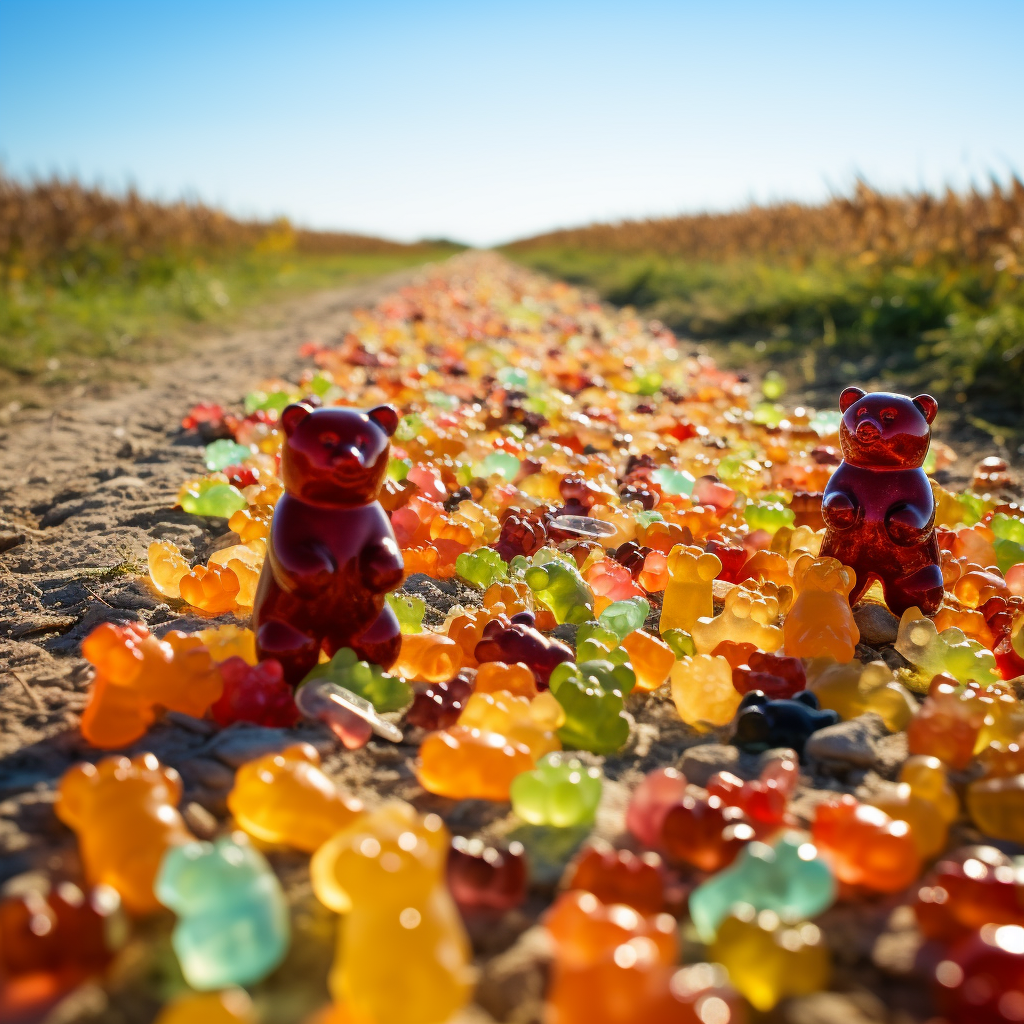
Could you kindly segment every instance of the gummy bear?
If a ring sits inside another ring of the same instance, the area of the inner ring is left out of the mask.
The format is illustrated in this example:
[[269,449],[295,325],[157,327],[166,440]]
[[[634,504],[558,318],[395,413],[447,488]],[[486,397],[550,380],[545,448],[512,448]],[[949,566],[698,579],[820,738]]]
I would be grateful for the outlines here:
[[874,661],[865,665],[856,659],[841,665],[827,659],[812,663],[807,688],[817,696],[821,708],[836,711],[844,721],[869,712],[878,713],[890,732],[897,733],[905,730],[918,710],[918,705],[909,691],[895,680],[891,669],[882,661]]
[[251,1001],[244,989],[232,988],[220,992],[199,994],[191,993],[176,1000],[161,1011],[153,1024],[255,1024],[256,1020]]
[[967,808],[974,823],[983,833],[995,839],[1007,840],[1017,843],[1024,841],[1024,823],[1021,816],[1021,807],[1024,802],[1024,774],[976,780],[968,785],[966,799]]
[[493,620],[484,627],[483,637],[474,652],[478,662],[499,661],[509,663],[520,662],[526,664],[534,673],[538,688],[546,688],[553,669],[559,664],[573,660],[573,651],[568,645],[544,635],[534,627],[535,617],[531,612],[521,612],[511,617],[510,624],[506,625],[499,620]]
[[517,696],[533,700],[538,694],[535,677],[529,667],[521,663],[507,665],[503,662],[486,662],[478,667],[475,682],[475,693],[493,693],[500,690],[506,690]]
[[812,832],[815,843],[831,863],[839,881],[887,893],[898,892],[912,883],[920,873],[921,857],[906,821],[895,821],[881,809],[859,802],[849,794],[818,803]]
[[510,792],[513,810],[518,817],[530,824],[564,827],[589,824],[594,819],[603,789],[601,769],[594,767],[588,767],[577,759],[561,752],[555,752],[540,759],[535,768],[520,775],[513,781]]
[[785,820],[788,802],[799,782],[799,771],[796,763],[789,755],[774,758],[765,766],[757,780],[744,781],[728,772],[718,771],[709,780],[706,787],[709,795],[719,797],[724,805],[738,807],[752,822],[762,825],[779,825]]
[[284,844],[312,853],[337,832],[349,826],[364,808],[360,800],[344,795],[321,770],[319,753],[308,742],[291,745],[278,754],[268,754],[242,765],[237,771],[233,788],[228,796],[228,807],[239,826],[251,835],[264,842]]
[[713,606],[712,583],[722,570],[722,561],[714,554],[706,553],[699,547],[678,545],[669,552],[667,567],[669,579],[665,587],[659,628],[662,633],[670,629],[679,628],[691,633],[698,619],[702,617],[712,618],[714,611]]
[[195,608],[209,615],[215,616],[234,610],[238,605],[237,598],[239,593],[240,585],[237,575],[228,567],[215,565],[208,566],[198,565],[179,580],[180,598]]
[[932,622],[923,616],[915,606],[903,611],[895,650],[915,666],[916,673],[911,679],[915,689],[924,690],[935,675],[946,673],[961,682],[973,680],[983,684],[994,682],[1000,678],[996,669],[994,656],[980,644],[967,638],[961,630],[952,627],[939,633]]
[[748,903],[757,911],[772,910],[783,920],[800,920],[814,917],[830,906],[835,899],[836,885],[832,872],[807,834],[789,831],[782,834],[770,844],[754,841],[745,846],[731,867],[713,876],[691,893],[689,905],[692,920],[703,942],[712,942],[720,924],[736,903]]
[[707,872],[715,872],[730,864],[749,841],[754,838],[754,833],[741,808],[726,806],[718,796],[701,797],[688,794],[667,810],[662,825],[659,845],[673,864],[687,864]]
[[755,649],[740,666],[734,666],[732,670],[733,685],[741,695],[759,689],[772,699],[787,698],[806,688],[806,676],[803,664],[799,658],[780,655],[766,654]]
[[731,665],[724,657],[715,657],[705,654],[699,654],[692,657],[684,657],[671,669],[671,695],[680,717],[684,722],[701,730],[726,725],[731,722],[742,698],[733,685]]
[[888,607],[898,616],[914,605],[931,614],[938,609],[943,593],[938,546],[933,529],[936,502],[922,465],[928,449],[937,403],[930,395],[909,398],[884,392],[866,395],[860,388],[848,387],[841,394],[839,404],[843,414],[840,437],[844,460],[830,479],[823,495],[822,512],[827,528],[820,555],[834,558],[853,569],[857,582],[849,596],[851,604],[856,602],[875,578],[881,582]]
[[232,657],[241,657],[247,664],[255,666],[258,662],[255,650],[255,635],[250,629],[241,627],[235,624],[226,624],[201,630],[196,634],[202,643],[207,647],[214,662],[223,662]]
[[85,874],[90,884],[104,884],[116,889],[128,911],[141,914],[156,910],[159,906],[153,892],[153,883],[165,851],[193,839],[176,807],[183,791],[179,773],[162,765],[153,754],[143,754],[131,759],[116,756],[103,759],[96,765],[85,763],[70,768],[61,779],[55,809],[57,816],[77,833]]
[[229,483],[224,473],[214,473],[207,477],[187,482],[180,490],[178,496],[178,503],[186,513],[204,516],[220,517],[229,519],[235,512],[245,509],[248,503],[243,494],[235,487]]
[[264,541],[269,537],[274,509],[273,505],[263,504],[255,504],[239,510],[232,514],[229,520],[229,528],[237,534],[243,544],[251,544],[257,541]]
[[521,842],[511,842],[506,850],[484,845],[483,840],[454,836],[447,861],[446,878],[451,895],[463,914],[486,913],[500,914],[520,906],[526,898],[528,879],[526,856]]
[[974,689],[961,687],[951,676],[941,674],[934,677],[925,700],[907,728],[908,746],[911,753],[933,756],[954,769],[965,769],[973,758],[977,739],[985,720],[985,709]]
[[449,680],[427,685],[420,684],[416,687],[413,703],[406,715],[406,719],[411,725],[431,731],[445,729],[456,723],[467,700],[475,689],[468,673],[464,670]]
[[252,667],[240,657],[231,657],[218,665],[224,685],[222,696],[211,705],[210,711],[215,721],[222,727],[240,721],[271,727],[290,727],[296,724],[300,716],[294,700],[292,691],[285,681],[280,663],[273,658]]
[[494,583],[508,579],[508,566],[494,549],[483,547],[473,552],[463,552],[458,555],[455,562],[456,573],[463,579],[484,591]]
[[403,634],[415,634],[423,631],[422,621],[424,616],[426,607],[424,599],[414,594],[392,592],[385,595],[386,602],[391,608],[399,622],[400,629]]
[[600,612],[598,620],[601,625],[613,631],[620,640],[624,639],[643,625],[650,612],[650,604],[645,597],[633,597],[626,600],[615,602],[607,606]]
[[471,799],[507,801],[513,779],[534,767],[535,760],[528,746],[498,733],[456,723],[446,730],[429,734],[421,745],[416,774],[420,785],[428,792],[458,800]]
[[330,993],[358,1019],[383,1024],[443,1024],[469,1001],[473,976],[470,968],[471,952],[465,931],[443,877],[450,844],[449,834],[438,814],[419,815],[406,803],[391,800],[363,817],[320,847],[309,865],[315,894],[330,908],[343,913],[336,959],[329,978]]
[[523,578],[537,598],[554,613],[557,622],[577,624],[593,618],[594,606],[594,594],[577,570],[561,561],[552,561],[528,567]]
[[261,658],[274,657],[282,662],[287,680],[294,686],[316,665],[321,647],[329,656],[342,647],[351,647],[368,660],[389,669],[398,655],[402,637],[394,613],[385,604],[383,595],[400,585],[404,565],[389,520],[376,499],[388,465],[391,438],[399,419],[393,407],[381,406],[364,413],[348,408],[312,409],[300,403],[283,409],[279,420],[285,435],[281,466],[285,492],[277,504],[269,538],[268,551],[253,610],[252,621]]
[[90,697],[82,717],[81,730],[86,739],[95,746],[109,748],[125,746],[141,737],[156,718],[158,706],[196,717],[202,717],[223,691],[222,676],[199,637],[171,630],[162,641],[153,636],[142,623],[131,623],[121,626],[105,623],[95,628],[82,643],[83,654],[97,668]]
[[957,944],[935,968],[935,994],[944,1019],[950,1024],[1006,1024],[1020,1018],[1019,1008],[1024,1006],[1024,927],[1017,925],[996,925],[988,922],[978,931]]
[[195,841],[169,849],[163,860],[153,887],[158,900],[179,915],[170,939],[185,978],[194,989],[206,990],[253,983],[268,975],[283,959],[290,943],[290,927],[286,899],[277,879],[263,855],[250,844],[244,833],[236,832],[212,843]]
[[734,588],[726,595],[722,613],[713,617],[701,617],[695,622],[691,635],[699,654],[710,654],[722,641],[749,642],[768,653],[775,653],[783,644],[783,629],[773,624],[779,616],[779,602],[777,597],[760,593],[752,584],[748,583]]
[[906,761],[900,771],[897,785],[872,795],[870,803],[884,811],[893,819],[907,822],[911,829],[911,835],[922,859],[931,859],[945,849],[949,828],[959,815],[960,802],[948,779],[946,768],[937,758],[915,754]]
[[819,709],[817,697],[811,691],[801,691],[791,699],[770,699],[759,691],[752,691],[742,697],[737,712],[732,743],[753,754],[772,748],[791,748],[802,756],[806,741],[815,731],[838,723],[840,719],[837,712]]
[[627,635],[622,641],[622,647],[628,653],[630,662],[636,675],[636,689],[640,692],[652,692],[668,681],[671,672],[676,662],[675,654],[669,644],[641,629],[637,629]]
[[794,579],[797,595],[794,603],[786,615],[783,628],[785,649],[788,656],[807,658],[828,656],[839,662],[848,662],[853,659],[860,634],[850,607],[848,596],[856,581],[853,571],[833,558],[818,558],[805,554],[798,558],[794,567]]
[[632,691],[636,677],[629,665],[615,665],[608,661],[588,661],[578,666],[572,662],[561,663],[551,672],[550,683],[551,692],[565,711],[565,723],[558,732],[564,746],[596,753],[614,753],[624,745],[629,735],[629,723],[623,712],[623,697]]
[[778,915],[772,911],[763,911],[759,914],[748,904],[741,904],[720,924],[715,940],[709,948],[710,958],[726,967],[732,985],[759,1011],[768,1012],[783,998],[813,994],[828,987],[831,971],[830,955],[820,929],[812,923],[782,924]]
[[627,850],[617,850],[605,844],[598,842],[586,846],[569,867],[563,880],[563,887],[570,890],[582,890],[592,893],[604,904],[625,904],[646,915],[661,913],[665,906],[664,871],[660,857],[655,853],[646,853],[639,856]]
[[683,799],[687,790],[687,780],[676,768],[663,768],[648,773],[634,792],[627,809],[626,822],[629,832],[643,845],[652,849],[660,846],[664,820],[669,810]]
[[561,749],[561,743],[555,732],[565,723],[565,712],[550,691],[541,694],[532,700],[504,691],[492,693],[474,692],[468,699],[458,720],[458,724],[469,728],[498,733],[527,747],[535,761],[545,754]]
[[147,558],[150,578],[157,591],[164,596],[174,599],[180,599],[180,581],[191,571],[191,567],[176,545],[168,541],[154,541],[148,547]]
[[381,667],[359,659],[355,651],[349,648],[340,648],[328,662],[316,666],[304,678],[302,686],[320,680],[328,680],[368,700],[379,713],[397,711],[409,705],[414,697],[412,687],[402,678],[384,671]]

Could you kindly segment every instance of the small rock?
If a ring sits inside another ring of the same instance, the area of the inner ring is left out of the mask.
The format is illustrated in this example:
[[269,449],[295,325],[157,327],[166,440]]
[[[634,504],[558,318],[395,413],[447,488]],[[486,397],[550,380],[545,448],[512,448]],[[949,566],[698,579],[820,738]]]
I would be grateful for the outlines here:
[[679,768],[688,781],[702,787],[706,786],[712,775],[719,771],[728,771],[739,775],[740,751],[736,746],[713,743],[706,743],[688,748],[684,753]]
[[787,1005],[786,1019],[789,1024],[884,1024],[889,1018],[884,1004],[876,997],[867,993],[841,993],[824,992],[792,1000]]
[[214,837],[218,829],[217,819],[203,806],[195,802],[189,802],[183,809],[183,816],[187,825],[197,838],[208,841]]
[[861,641],[874,647],[895,643],[898,633],[899,619],[883,605],[863,602],[853,608],[854,619],[860,631]]
[[230,790],[234,782],[234,772],[219,761],[204,757],[194,757],[189,759],[182,764],[182,774],[187,782],[191,785],[197,785],[214,792]]
[[526,930],[509,949],[484,964],[475,1000],[497,1020],[512,1024],[534,1024],[542,1019],[544,994],[552,952],[551,939],[540,925]]
[[281,750],[293,740],[285,729],[247,726],[243,727],[232,726],[226,729],[213,741],[210,753],[221,762],[236,769],[242,765],[267,753]]
[[165,720],[198,735],[212,735],[217,729],[216,723],[203,719],[199,719],[177,711],[169,711],[165,713]]
[[878,741],[888,734],[882,719],[877,713],[869,712],[856,718],[827,727],[812,734],[805,746],[805,753],[808,758],[816,761],[860,768],[871,768],[878,758]]

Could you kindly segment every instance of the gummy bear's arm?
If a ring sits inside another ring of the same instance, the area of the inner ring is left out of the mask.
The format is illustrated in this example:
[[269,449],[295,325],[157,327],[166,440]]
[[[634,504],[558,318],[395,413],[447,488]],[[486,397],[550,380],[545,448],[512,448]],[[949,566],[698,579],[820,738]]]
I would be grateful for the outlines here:
[[934,520],[934,498],[926,480],[923,485],[914,487],[911,494],[891,505],[885,515],[886,530],[894,542],[901,545],[912,545],[918,543],[926,537],[932,528]]
[[401,584],[404,570],[404,561],[396,542],[391,537],[386,537],[364,547],[359,554],[360,575],[366,586],[372,593],[386,593],[392,591]]
[[286,495],[281,502],[275,514],[268,554],[270,564],[275,580],[282,589],[288,592],[318,592],[329,586],[331,576],[337,571],[337,565],[328,547],[309,535],[307,526],[301,516],[294,516]]
[[838,530],[845,530],[854,526],[857,518],[857,506],[855,498],[846,491],[835,490],[825,495],[822,505],[822,515],[828,527]]

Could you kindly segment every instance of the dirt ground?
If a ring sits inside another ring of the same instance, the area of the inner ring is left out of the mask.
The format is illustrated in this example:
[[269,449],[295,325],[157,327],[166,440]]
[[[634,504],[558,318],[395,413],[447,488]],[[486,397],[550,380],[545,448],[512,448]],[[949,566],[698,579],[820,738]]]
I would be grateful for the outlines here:
[[[145,578],[145,550],[152,539],[170,539],[195,561],[232,541],[225,522],[192,516],[172,509],[182,481],[202,472],[202,447],[178,428],[182,415],[197,401],[235,402],[267,377],[295,377],[306,364],[297,353],[303,341],[340,341],[352,309],[372,303],[416,274],[410,270],[369,283],[318,295],[268,311],[265,325],[210,338],[195,346],[193,357],[153,367],[147,386],[111,386],[108,394],[81,398],[47,409],[24,412],[0,433],[0,879],[13,892],[38,873],[76,875],[76,839],[51,812],[56,783],[70,764],[98,757],[77,732],[78,716],[86,701],[91,669],[79,654],[81,641],[99,622],[141,619],[157,632],[209,625],[156,595]],[[370,804],[392,794],[441,813],[454,833],[522,839],[532,859],[535,884],[524,910],[472,930],[482,976],[476,1004],[459,1021],[522,1024],[538,1020],[547,952],[537,920],[569,854],[584,838],[572,830],[532,830],[516,825],[504,808],[475,801],[452,802],[423,793],[410,769],[420,737],[409,729],[405,745],[374,741],[356,753],[342,752],[322,727],[304,724],[290,731],[239,725],[219,732],[212,724],[171,713],[133,751],[149,750],[181,772],[186,787],[182,808],[193,832],[206,838],[230,826],[225,799],[240,763],[299,738],[315,743],[325,757],[325,769]],[[916,1024],[932,1016],[921,977],[929,958],[898,899],[839,904],[820,921],[836,956],[836,992],[791,1001],[761,1020],[805,1024]],[[596,831],[610,840],[623,841],[623,814],[629,791],[644,771],[675,763],[698,785],[722,766],[751,776],[758,761],[681,724],[668,698],[658,695],[630,705],[637,724],[627,749],[604,763],[609,780]],[[333,952],[334,917],[311,896],[305,857],[273,849],[268,852],[293,904],[295,937],[288,961],[254,993],[264,1021],[296,1023],[327,1001],[326,974]],[[184,987],[168,943],[170,914],[138,924],[105,986],[90,985],[72,994],[50,1021],[147,1024],[163,1001]],[[853,791],[893,778],[906,754],[904,736],[881,736],[873,765],[810,768],[797,805],[808,810],[822,791]],[[478,603],[474,591],[415,576],[407,585],[428,600],[428,622],[439,620],[452,602]],[[963,482],[973,460],[963,458],[947,482]],[[892,656],[881,641],[863,657]]]

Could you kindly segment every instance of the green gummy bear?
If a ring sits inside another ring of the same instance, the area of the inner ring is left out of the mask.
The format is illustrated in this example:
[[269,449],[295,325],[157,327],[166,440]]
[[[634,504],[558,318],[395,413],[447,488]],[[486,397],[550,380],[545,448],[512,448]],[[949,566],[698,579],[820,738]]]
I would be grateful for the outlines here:
[[624,698],[635,686],[635,675],[630,664],[617,665],[609,661],[589,661],[579,665],[569,662],[556,666],[550,677],[550,690],[565,712],[566,722],[559,731],[559,737],[566,747],[586,750],[601,754],[614,753],[624,745],[629,735],[629,723],[623,714]]
[[519,818],[532,825],[548,825],[563,827],[588,824],[593,821],[602,795],[603,775],[599,768],[586,766],[576,758],[561,751],[542,756],[534,770],[522,773],[513,780],[510,793],[513,810]]
[[228,483],[212,479],[202,479],[181,498],[181,506],[184,511],[190,514],[228,518],[235,512],[248,507],[248,503],[240,490]]
[[390,457],[388,465],[388,476],[397,482],[404,481],[407,477],[409,472],[412,467],[412,460],[407,458],[401,459],[394,457]]
[[617,636],[620,641],[630,634],[643,626],[650,612],[650,604],[647,599],[640,597],[632,597],[627,599],[614,602],[603,611],[599,617],[599,623]]
[[269,393],[258,390],[249,393],[245,396],[244,405],[247,414],[251,414],[257,411],[275,411],[279,413],[287,406],[300,397],[298,393],[279,390]]
[[662,374],[656,370],[646,371],[634,370],[633,384],[635,388],[635,393],[644,396],[651,396],[655,394],[660,390],[664,383],[664,378]]
[[744,508],[744,517],[751,531],[764,530],[773,534],[785,526],[792,526],[795,520],[795,512],[780,502],[751,502]]
[[580,624],[592,618],[594,610],[594,594],[576,568],[561,561],[550,561],[543,564],[529,567],[524,572],[524,580],[537,597],[552,611],[558,623]]
[[320,664],[309,672],[300,685],[303,686],[314,681],[324,679],[348,690],[370,702],[378,713],[400,710],[410,704],[413,698],[413,687],[401,677],[390,675],[379,666],[359,659],[351,648],[342,648],[326,663]]
[[1016,517],[1009,516],[1004,513],[995,513],[989,524],[995,536],[994,547],[997,559],[997,566],[1004,575],[1009,568],[1024,561],[1024,521]]
[[153,887],[158,900],[179,916],[170,939],[186,981],[195,989],[208,990],[247,985],[260,981],[279,965],[289,948],[290,930],[288,907],[281,885],[263,855],[243,839],[223,836],[211,843],[195,841],[170,847],[164,855]]
[[968,525],[974,525],[995,505],[990,499],[970,491],[965,491],[955,495],[956,500],[965,507],[966,511],[964,522]]
[[220,471],[230,466],[239,464],[253,455],[252,451],[248,446],[242,445],[230,439],[219,439],[206,446],[204,458],[207,469],[215,472]]
[[771,402],[775,402],[782,397],[786,390],[785,380],[779,372],[775,370],[769,370],[763,378],[761,387],[763,395]]
[[786,417],[786,412],[784,407],[780,404],[769,402],[761,402],[756,405],[753,411],[753,421],[755,424],[775,427],[779,426]]
[[457,574],[466,581],[485,591],[492,583],[508,579],[508,566],[496,551],[489,547],[481,547],[475,551],[461,553],[457,556],[455,566]]
[[732,866],[715,874],[691,893],[689,903],[691,918],[702,941],[712,942],[720,924],[737,903],[749,904],[756,911],[771,910],[784,921],[800,921],[815,917],[835,901],[836,883],[831,870],[805,833],[789,831],[770,844],[754,841],[743,848]]
[[655,510],[643,510],[635,514],[635,520],[638,526],[642,528],[646,528],[656,522],[664,522],[664,516]]
[[415,413],[408,413],[400,419],[393,438],[399,443],[411,441],[420,435],[425,426],[425,422],[422,417]]
[[[610,652],[621,650],[619,636],[611,629],[596,620],[590,620],[578,626],[575,639],[577,655],[576,663],[593,660],[613,660],[608,656]],[[628,655],[624,660],[628,660]]]
[[664,466],[653,471],[652,478],[660,487],[663,493],[667,495],[679,495],[690,496],[696,483],[694,476],[687,471]]
[[671,647],[677,660],[681,660],[684,657],[692,657],[697,653],[691,634],[680,628],[673,628],[661,633],[661,639]]
[[521,461],[510,453],[503,451],[494,451],[478,462],[473,465],[472,470],[474,476],[486,479],[496,474],[500,475],[507,481],[513,481],[518,475],[521,468]]
[[978,642],[969,638],[958,627],[950,627],[938,632],[932,620],[926,618],[912,619],[905,613],[900,623],[895,648],[916,670],[906,681],[909,686],[919,692],[926,692],[931,681],[937,674],[946,673],[962,684],[972,680],[985,685],[1001,680],[993,653]]
[[425,612],[425,600],[417,595],[394,592],[385,594],[385,599],[394,612],[399,623],[402,634],[414,634],[422,632],[422,622]]

